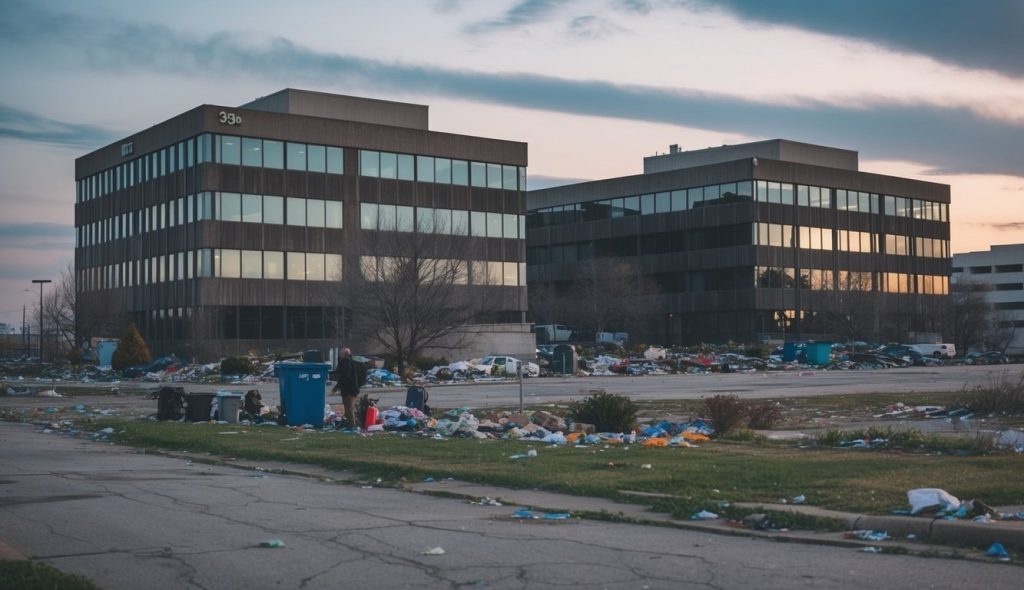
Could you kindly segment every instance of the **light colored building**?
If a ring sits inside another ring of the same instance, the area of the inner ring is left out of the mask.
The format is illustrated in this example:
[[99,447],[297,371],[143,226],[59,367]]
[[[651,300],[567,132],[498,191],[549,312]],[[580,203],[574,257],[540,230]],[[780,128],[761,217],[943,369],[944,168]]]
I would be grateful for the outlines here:
[[968,252],[953,255],[952,272],[953,283],[965,279],[980,284],[988,285],[992,287],[986,294],[986,298],[998,315],[997,319],[1003,328],[1013,328],[1013,339],[1005,353],[1012,355],[1024,355],[1024,243],[1021,244],[995,245],[987,251]]

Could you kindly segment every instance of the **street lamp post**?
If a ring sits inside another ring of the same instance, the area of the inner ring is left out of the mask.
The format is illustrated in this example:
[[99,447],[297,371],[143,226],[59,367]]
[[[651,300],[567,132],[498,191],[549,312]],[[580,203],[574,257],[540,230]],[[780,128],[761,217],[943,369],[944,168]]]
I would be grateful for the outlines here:
[[39,284],[40,301],[39,306],[39,312],[40,316],[39,321],[39,362],[42,363],[43,359],[43,285],[52,282],[50,279],[38,279],[36,280],[32,280],[32,283]]

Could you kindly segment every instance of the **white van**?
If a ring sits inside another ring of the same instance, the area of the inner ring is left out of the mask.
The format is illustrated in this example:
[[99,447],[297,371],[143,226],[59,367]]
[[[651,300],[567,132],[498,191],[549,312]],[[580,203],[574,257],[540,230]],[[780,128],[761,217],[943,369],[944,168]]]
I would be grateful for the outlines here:
[[911,345],[920,352],[924,356],[928,356],[936,358],[954,358],[956,354],[955,344],[945,343],[923,344],[919,343]]

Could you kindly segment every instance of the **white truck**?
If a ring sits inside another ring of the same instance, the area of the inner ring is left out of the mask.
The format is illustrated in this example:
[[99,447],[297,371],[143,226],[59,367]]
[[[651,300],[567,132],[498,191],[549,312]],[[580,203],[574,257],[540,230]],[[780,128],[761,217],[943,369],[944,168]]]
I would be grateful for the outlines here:
[[574,332],[566,326],[558,324],[551,324],[549,325],[537,325],[534,329],[537,339],[539,343],[562,342],[566,342],[571,340]]
[[956,354],[956,349],[954,344],[948,343],[916,343],[911,345],[920,352],[923,356],[927,356],[935,358],[953,358]]

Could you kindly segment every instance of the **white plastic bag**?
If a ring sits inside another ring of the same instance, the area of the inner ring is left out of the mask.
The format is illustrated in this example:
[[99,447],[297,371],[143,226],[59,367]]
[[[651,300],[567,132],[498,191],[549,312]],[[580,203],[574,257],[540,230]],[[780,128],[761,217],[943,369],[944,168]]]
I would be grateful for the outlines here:
[[911,506],[911,514],[916,514],[926,509],[936,507],[942,510],[956,511],[960,506],[960,500],[941,489],[933,488],[922,488],[908,491],[907,494],[909,503]]

